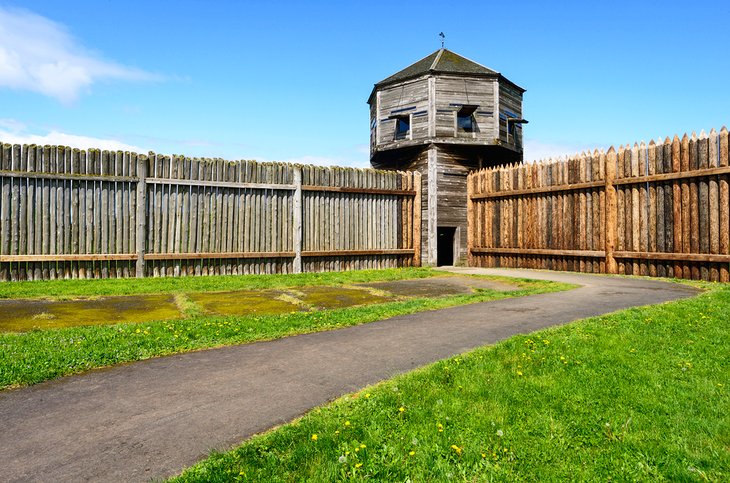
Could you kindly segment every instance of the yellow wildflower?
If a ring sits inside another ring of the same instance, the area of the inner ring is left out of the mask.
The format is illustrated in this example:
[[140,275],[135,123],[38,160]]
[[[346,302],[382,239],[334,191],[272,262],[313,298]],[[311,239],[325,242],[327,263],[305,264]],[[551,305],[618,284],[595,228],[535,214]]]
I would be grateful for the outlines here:
[[399,412],[402,413],[406,410],[405,409],[402,405],[399,409]]
[[311,439],[313,441],[317,441],[318,437],[317,434],[312,434]]
[[355,466],[355,468],[359,468],[364,464],[360,463],[357,463]]
[[462,448],[461,448],[454,444],[452,444],[451,447],[458,455],[461,455],[462,453]]
[[414,456],[415,455],[415,451],[411,450],[409,453],[410,456]]

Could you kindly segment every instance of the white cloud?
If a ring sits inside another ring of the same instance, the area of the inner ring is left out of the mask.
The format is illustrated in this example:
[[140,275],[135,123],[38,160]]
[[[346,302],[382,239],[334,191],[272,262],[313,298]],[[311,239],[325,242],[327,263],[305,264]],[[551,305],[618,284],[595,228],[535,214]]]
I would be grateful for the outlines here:
[[[81,149],[97,148],[102,150],[125,151],[140,153],[147,153],[148,150],[113,139],[107,139],[75,135],[52,130],[46,134],[35,134],[27,133],[21,123],[7,119],[0,119],[0,142],[11,144],[61,145]],[[21,129],[12,129],[17,126]]]
[[583,151],[592,150],[597,146],[577,145],[564,145],[548,143],[534,140],[526,140],[523,149],[523,159],[526,161],[535,161],[553,159],[575,155]]
[[76,100],[82,91],[88,90],[91,85],[100,80],[115,80],[138,81],[161,80],[160,76],[104,59],[88,50],[75,39],[65,26],[26,10],[4,8],[0,6],[0,87],[33,91],[56,99],[67,104]]

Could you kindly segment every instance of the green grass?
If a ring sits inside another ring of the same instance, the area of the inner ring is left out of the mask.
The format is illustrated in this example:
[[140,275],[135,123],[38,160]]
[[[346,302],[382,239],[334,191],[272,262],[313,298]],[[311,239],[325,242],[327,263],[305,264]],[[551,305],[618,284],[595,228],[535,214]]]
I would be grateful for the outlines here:
[[256,437],[229,453],[217,454],[184,472],[176,481],[313,481],[364,480],[396,482],[423,481],[729,481],[730,477],[730,357],[730,285],[702,284],[710,290],[694,298],[656,306],[631,309],[507,340],[427,367],[342,398],[272,432]]
[[87,280],[61,280],[0,283],[0,299],[41,298],[66,299],[80,297],[191,292],[251,290],[318,285],[331,285],[422,278],[448,274],[427,268],[404,268],[400,269],[366,270],[335,272],[289,274],[191,277],[178,277]]
[[[331,310],[289,313],[281,315],[230,317],[201,316],[194,306],[184,307],[189,318],[180,320],[130,324],[73,327],[17,333],[0,334],[0,389],[32,384],[65,375],[82,372],[90,369],[165,355],[202,349],[278,338],[290,335],[327,330],[370,322],[400,315],[458,305],[567,289],[570,285],[550,282],[518,280],[519,290],[511,292],[480,290],[473,294],[428,299],[424,298]],[[321,280],[331,283],[338,279],[341,283],[421,277],[440,273],[423,270],[352,272],[337,274],[311,274],[291,277],[295,283],[314,284]],[[254,281],[224,280],[228,287],[234,284],[257,284],[268,287],[275,283],[286,283],[286,279],[265,280],[268,276],[260,276]],[[63,297],[79,293],[57,289],[56,294]],[[199,290],[201,286],[218,287],[205,280],[194,285]],[[108,287],[120,288],[115,285],[101,284],[100,292]],[[85,285],[81,286],[91,294],[99,294]]]

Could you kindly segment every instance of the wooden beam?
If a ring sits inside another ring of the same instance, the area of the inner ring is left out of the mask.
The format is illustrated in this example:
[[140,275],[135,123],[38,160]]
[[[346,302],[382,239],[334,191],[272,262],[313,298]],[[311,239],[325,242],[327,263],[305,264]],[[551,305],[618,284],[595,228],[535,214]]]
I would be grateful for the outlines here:
[[603,188],[605,184],[604,181],[595,181],[591,182],[578,183],[567,185],[548,186],[518,190],[504,191],[500,191],[492,193],[473,194],[472,200],[503,198],[516,197],[526,195],[534,195],[557,192],[575,191],[585,189]]
[[674,253],[652,252],[619,251],[614,253],[615,258],[628,259],[657,260],[696,262],[730,263],[730,255],[693,253]]
[[438,212],[437,208],[438,196],[438,172],[437,168],[438,158],[438,148],[432,144],[428,150],[427,202],[428,222],[428,226],[427,237],[428,241],[427,248],[427,265],[432,266],[437,266],[437,218]]
[[21,178],[39,179],[60,180],[85,181],[121,182],[134,182],[138,181],[138,177],[120,176],[90,175],[59,173],[48,173],[24,172],[5,170],[0,170],[0,177]]
[[145,246],[147,230],[146,222],[147,218],[146,213],[146,180],[148,161],[148,156],[140,155],[137,162],[137,170],[139,179],[137,183],[136,192],[136,249],[137,253],[136,270],[136,278],[142,278],[145,276]]
[[409,196],[416,196],[416,190],[379,189],[371,188],[359,188],[330,186],[324,186],[306,185],[301,187],[303,191],[318,192],[327,192],[346,193],[365,194],[388,195]]
[[302,257],[330,257],[353,256],[384,255],[398,255],[411,256],[415,253],[415,249],[385,249],[383,250],[340,250],[318,251],[306,251],[302,252]]
[[606,269],[606,273],[613,274],[618,273],[618,267],[613,254],[616,247],[617,239],[617,193],[613,183],[615,178],[616,172],[617,154],[612,146],[606,155],[601,154],[601,159],[605,164],[605,205],[604,209],[605,229],[605,245],[604,247],[606,259],[605,263]]
[[125,254],[43,254],[21,255],[0,255],[0,263],[11,262],[41,262],[64,261],[131,261],[137,259],[137,253],[127,253]]
[[301,167],[295,167],[293,173],[293,179],[296,189],[294,193],[292,207],[293,205],[293,224],[292,231],[294,255],[293,268],[294,273],[302,273],[302,208],[302,171]]
[[579,250],[536,249],[512,248],[497,248],[475,247],[470,250],[475,254],[514,254],[524,256],[545,256],[568,257],[605,258],[605,251]]
[[296,189],[296,185],[290,184],[252,183],[229,182],[217,181],[196,180],[157,178],[149,178],[145,181],[149,184],[174,185],[195,186],[200,186],[226,188],[247,189],[270,190],[285,190],[292,191]]
[[149,253],[145,255],[145,260],[178,260],[201,259],[231,259],[235,258],[248,259],[279,258],[291,258],[295,256],[295,252],[201,252],[199,253]]
[[647,176],[642,176],[629,178],[617,179],[614,182],[615,185],[621,185],[640,184],[650,182],[658,182],[681,179],[696,178],[721,175],[726,174],[730,174],[730,167],[726,166],[724,167],[708,168],[682,172],[656,174]]
[[[730,167],[723,167],[701,169],[684,172],[664,173],[645,176],[639,176],[628,178],[618,178],[613,181],[613,186],[640,184],[647,183],[668,181],[682,179],[706,177],[726,174],[730,174]],[[533,195],[556,192],[575,191],[579,190],[599,188],[604,186],[604,181],[595,181],[591,182],[552,186],[529,189],[476,194],[472,196],[472,200],[516,197],[527,195]]]
[[414,258],[414,266],[421,266],[422,262],[422,195],[422,177],[420,172],[414,171],[413,174],[413,183],[416,193],[413,202],[413,211],[412,215],[413,221],[413,236]]

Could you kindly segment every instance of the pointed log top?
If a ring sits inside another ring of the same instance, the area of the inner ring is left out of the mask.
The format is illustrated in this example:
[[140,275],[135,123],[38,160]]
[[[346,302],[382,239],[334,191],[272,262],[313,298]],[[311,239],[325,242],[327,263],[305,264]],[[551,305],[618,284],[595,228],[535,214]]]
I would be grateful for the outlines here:
[[664,141],[664,143],[668,145],[672,143],[672,139],[668,136],[667,136]]
[[710,135],[716,134],[717,132],[714,127],[713,127],[710,132]]
[[615,154],[616,151],[614,147],[612,146],[610,146],[607,152],[607,154]]
[[595,150],[594,148],[593,156],[601,156],[599,155],[603,154],[603,150],[601,147],[600,151],[597,147]]
[[[675,135],[672,141],[674,142],[676,142],[674,141],[679,142],[680,140],[679,136],[675,134]],[[686,137],[686,132],[684,136]]]
[[693,139],[697,139],[697,136],[696,131],[693,131],[691,137]]
[[726,126],[722,126],[721,131],[720,129],[720,133],[727,133],[728,131],[727,127]]
[[649,143],[649,147],[656,146],[657,143],[652,139],[651,139]]
[[684,133],[684,134],[681,140],[682,140],[682,142],[688,141],[689,139],[689,135],[688,137],[687,133]]
[[640,146],[641,148],[645,148],[646,146],[646,144],[644,140],[641,140],[640,142]]
[[704,129],[702,129],[699,135],[700,140],[701,139],[703,139],[707,138],[707,135]]

